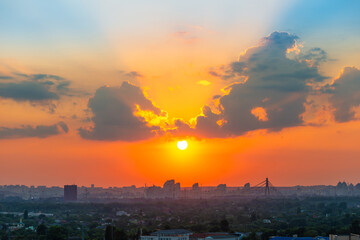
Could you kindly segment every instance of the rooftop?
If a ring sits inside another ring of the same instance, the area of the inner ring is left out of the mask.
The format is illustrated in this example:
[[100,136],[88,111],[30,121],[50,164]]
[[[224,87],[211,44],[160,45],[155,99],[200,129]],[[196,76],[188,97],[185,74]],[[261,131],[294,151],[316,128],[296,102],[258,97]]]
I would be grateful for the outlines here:
[[193,232],[183,229],[171,229],[167,230],[160,230],[152,233],[151,235],[177,235],[190,234]]
[[226,235],[217,235],[207,236],[207,238],[218,239],[234,238],[235,238],[239,237],[236,235],[228,234]]
[[310,237],[286,237],[274,236],[269,238],[271,239],[269,240],[329,240],[329,237],[325,237],[319,236],[314,238]]

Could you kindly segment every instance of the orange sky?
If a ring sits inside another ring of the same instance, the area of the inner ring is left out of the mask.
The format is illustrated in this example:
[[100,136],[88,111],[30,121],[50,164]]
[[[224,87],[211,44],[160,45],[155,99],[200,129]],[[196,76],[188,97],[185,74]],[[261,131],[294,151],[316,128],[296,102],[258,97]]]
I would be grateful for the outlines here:
[[[51,4],[35,2],[32,11],[27,11],[27,6],[16,3],[1,3],[0,20],[6,24],[0,28],[4,36],[0,42],[0,184],[52,185],[76,184],[90,186],[160,185],[168,179],[174,179],[184,186],[190,186],[196,182],[204,186],[225,183],[232,187],[247,183],[256,184],[268,177],[275,186],[335,184],[339,181],[360,182],[357,170],[360,166],[360,110],[360,35],[357,24],[358,15],[349,4],[337,1],[333,4],[322,3],[314,4],[278,0],[266,1],[262,7],[255,3],[229,0],[220,5],[215,1],[201,1],[191,4],[162,1],[152,4],[110,2],[100,6],[92,2],[86,6],[71,2]],[[183,152],[176,147],[177,140],[188,140],[189,147]],[[59,22],[56,14],[64,15],[66,20]],[[320,13],[309,18],[306,11]]]

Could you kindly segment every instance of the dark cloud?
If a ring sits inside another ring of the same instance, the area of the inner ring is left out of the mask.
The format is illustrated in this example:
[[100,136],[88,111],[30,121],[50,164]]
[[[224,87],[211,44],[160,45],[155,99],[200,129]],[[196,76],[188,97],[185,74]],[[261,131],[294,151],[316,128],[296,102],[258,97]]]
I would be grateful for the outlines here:
[[[306,110],[304,105],[312,83],[324,81],[323,80],[327,78],[319,74],[317,67],[297,58],[291,60],[286,54],[296,46],[298,38],[297,36],[284,32],[274,32],[268,36],[264,38],[260,46],[250,48],[240,57],[238,61],[232,63],[226,68],[222,75],[224,80],[235,82],[226,89],[230,92],[219,98],[220,105],[218,114],[213,113],[208,106],[204,108],[203,115],[197,118],[196,130],[207,136],[221,137],[226,136],[235,136],[243,134],[249,131],[260,129],[277,130],[287,127],[302,125],[303,121],[300,115]],[[317,62],[322,61],[324,57],[314,58],[317,52],[319,56],[322,53],[320,49],[316,49],[310,54],[306,55],[306,59],[318,59]],[[267,117],[259,118],[254,109],[261,110],[261,115]]]
[[49,100],[55,100],[59,99],[61,95],[71,95],[70,82],[61,77],[56,75],[42,74],[34,74],[30,75],[22,73],[15,73],[11,76],[2,79],[9,80],[0,83],[0,98],[8,98],[17,101],[44,102],[49,103]]
[[23,126],[19,128],[14,128],[0,127],[0,139],[5,139],[26,138],[36,137],[39,138],[45,138],[51,136],[60,134],[65,132],[66,134],[68,131],[68,126],[63,122],[59,122],[59,123],[52,125],[47,126],[45,125],[41,125],[33,127],[34,126]]
[[136,78],[143,77],[143,75],[136,71],[133,71],[125,73],[125,77],[126,76],[130,78]]
[[328,57],[326,52],[320,48],[313,48],[304,53],[301,53],[298,59],[304,61],[305,61],[313,66],[319,66],[321,63],[329,61]]
[[216,71],[210,70],[208,73],[213,76],[216,77],[220,77],[220,76]]
[[16,101],[34,101],[51,100],[58,99],[59,95],[55,92],[50,91],[49,84],[31,81],[22,81],[17,83],[13,82],[5,83],[0,83],[0,97],[4,98],[8,98],[12,99]]
[[145,119],[134,114],[138,106],[141,110],[150,111],[157,115],[161,115],[161,110],[153,105],[153,103],[145,97],[141,89],[127,82],[123,82],[121,87],[102,87],[97,90],[94,97],[90,99],[88,105],[94,115],[92,119],[94,126],[90,129],[80,128],[79,133],[83,138],[99,140],[114,140],[133,141],[145,139],[152,137],[160,130],[159,127],[149,127]]
[[46,74],[33,74],[31,75],[27,75],[29,79],[36,81],[50,79],[56,80],[58,81],[65,80],[64,78],[56,75]]
[[356,119],[355,118],[355,112],[353,108],[360,105],[360,70],[354,67],[347,67],[343,69],[343,70],[339,78],[335,79],[334,83],[330,85],[327,92],[332,94],[329,100],[335,110],[334,112],[335,120],[339,122],[344,122]]
[[218,123],[219,120],[221,120],[221,116],[212,112],[209,106],[204,106],[202,110],[202,115],[197,117],[196,126],[196,132],[200,134],[200,136],[207,137],[225,137],[226,133],[222,130],[220,125]]
[[2,75],[0,76],[0,80],[9,80],[14,78],[10,76],[6,76]]

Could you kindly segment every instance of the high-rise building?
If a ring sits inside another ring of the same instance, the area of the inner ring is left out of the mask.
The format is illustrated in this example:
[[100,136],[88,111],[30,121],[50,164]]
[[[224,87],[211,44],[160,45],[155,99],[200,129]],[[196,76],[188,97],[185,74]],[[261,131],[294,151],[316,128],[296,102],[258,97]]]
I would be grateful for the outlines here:
[[68,202],[71,201],[77,201],[77,185],[64,185],[64,201]]

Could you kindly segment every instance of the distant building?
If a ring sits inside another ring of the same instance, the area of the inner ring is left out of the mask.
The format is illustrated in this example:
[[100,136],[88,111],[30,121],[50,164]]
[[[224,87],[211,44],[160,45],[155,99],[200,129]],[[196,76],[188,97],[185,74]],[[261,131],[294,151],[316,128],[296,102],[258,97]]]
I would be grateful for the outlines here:
[[330,234],[329,236],[329,240],[359,240],[360,238],[360,236],[356,234],[344,235],[336,235]]
[[216,232],[212,233],[196,233],[190,236],[190,239],[193,240],[238,240],[240,239],[239,235],[226,233],[219,232]]
[[162,198],[162,188],[158,186],[152,185],[154,186],[148,187],[145,189],[145,197],[148,198],[154,198],[152,199],[158,198]]
[[130,216],[130,214],[125,211],[119,210],[121,211],[117,211],[116,214],[116,216]]
[[71,201],[77,201],[77,185],[64,185],[64,201],[68,202]]
[[[169,180],[164,183],[163,188],[162,188],[158,186],[146,187],[145,190],[145,197],[154,199],[165,198],[175,199],[180,198],[181,194],[181,188],[180,183],[175,183],[175,180]],[[135,185],[134,188],[135,189],[136,189]]]
[[167,198],[179,198],[181,193],[181,190],[180,183],[175,183],[175,180],[169,180],[165,182],[163,186],[164,197]]
[[198,191],[199,189],[199,184],[198,183],[194,183],[192,186],[192,190],[194,191]]
[[141,236],[141,240],[189,240],[189,236],[193,233],[189,231],[184,229],[173,229],[171,230],[161,230],[154,232],[151,234],[147,236]]
[[[274,237],[270,237],[269,240],[329,240],[329,237],[324,237],[320,236],[312,238],[313,237],[295,237],[297,236],[291,237],[286,237],[276,236],[272,236]],[[347,240],[350,240],[348,237]]]
[[227,187],[226,184],[219,184],[216,188],[216,190],[218,194],[222,195],[226,194]]

